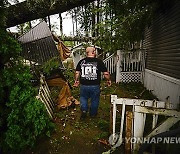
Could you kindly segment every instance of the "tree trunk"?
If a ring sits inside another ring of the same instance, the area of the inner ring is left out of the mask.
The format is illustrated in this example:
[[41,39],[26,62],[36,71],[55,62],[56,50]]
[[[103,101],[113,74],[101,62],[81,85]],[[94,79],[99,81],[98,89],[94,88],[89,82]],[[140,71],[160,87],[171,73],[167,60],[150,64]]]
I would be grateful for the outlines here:
[[29,27],[31,30],[32,26],[31,21],[27,22],[29,23]]
[[[76,36],[78,36],[78,27],[77,14],[77,8],[74,9],[75,15],[75,24],[76,32]],[[78,42],[77,40],[76,44],[80,43]]]
[[[92,37],[95,37],[95,23],[96,25],[95,21],[96,17],[94,12],[92,12]],[[95,9],[95,5],[93,1],[92,6],[91,10],[92,9]]]
[[48,23],[50,31],[51,31],[51,25],[50,16],[48,16]]
[[[72,19],[73,31],[73,38],[75,35],[75,29],[74,18],[73,11],[72,13]],[[73,44],[74,42],[74,45],[76,45],[76,41],[74,40]]]
[[75,37],[67,36],[62,37],[64,38],[60,37],[59,38],[60,40],[65,41],[71,41],[84,42],[82,41],[87,42],[91,41],[95,42],[98,38],[94,37],[87,37],[73,36]]
[[77,8],[74,9],[75,15],[75,21],[76,33],[76,37],[78,34],[78,30],[77,32],[78,27],[77,14]]
[[20,27],[20,29],[21,33],[20,31],[21,35],[24,33],[24,27],[23,29],[24,25],[25,24],[21,24]]
[[47,17],[45,16],[52,15],[57,13],[61,13],[74,8],[78,6],[82,6],[91,2],[95,0],[72,0],[68,1],[62,0],[54,1],[53,5],[51,2],[53,1],[48,1],[44,0],[40,1],[30,0],[32,1],[26,1],[19,3],[15,5],[11,5],[11,6],[6,8],[6,19],[7,17],[6,26],[7,28],[10,27],[20,24],[37,19]]
[[100,19],[99,21],[100,17],[99,9],[100,7],[100,0],[97,0],[97,10],[98,8],[97,15],[97,25],[96,32],[96,36],[99,36],[99,24],[98,26]]
[[73,36],[75,35],[75,31],[74,28],[75,30],[74,25],[74,17],[72,12],[72,19],[73,31]]
[[63,26],[62,21],[63,23],[62,19],[63,21],[61,13],[59,13],[60,26],[60,36],[64,35],[63,34]]
[[84,8],[84,13],[85,11],[84,18],[84,26],[85,24],[84,28],[85,32],[85,36],[88,37],[89,36],[88,31],[88,20],[87,9],[87,5],[85,5]]

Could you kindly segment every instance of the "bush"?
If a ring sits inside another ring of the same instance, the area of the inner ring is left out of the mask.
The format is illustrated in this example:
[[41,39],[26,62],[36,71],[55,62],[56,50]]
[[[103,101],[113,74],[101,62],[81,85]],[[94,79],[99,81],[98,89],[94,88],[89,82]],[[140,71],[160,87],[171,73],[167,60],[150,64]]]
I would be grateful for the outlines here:
[[[28,145],[33,146],[36,140],[39,135],[48,133],[50,126],[50,121],[46,113],[46,111],[44,105],[38,100],[34,97],[38,94],[37,93],[30,83],[30,74],[28,73],[28,69],[24,68],[25,69],[21,68],[21,74],[20,72],[14,73],[17,71],[13,71],[12,70],[10,74],[8,69],[4,71],[4,76],[7,80],[6,84],[9,88],[10,86],[12,87],[7,90],[9,91],[8,102],[6,102],[6,104],[10,111],[7,118],[7,130],[5,133],[5,142],[7,143],[8,147],[12,149],[13,150],[22,149],[28,146]],[[16,79],[14,80],[11,79],[12,75]],[[20,66],[17,67],[20,68]]]
[[33,146],[38,137],[45,134],[49,136],[51,128],[53,128],[53,124],[50,120],[44,107],[43,103],[36,99],[37,91],[31,84],[30,80],[32,76],[31,76],[29,67],[23,65],[19,56],[21,49],[18,43],[14,39],[10,37],[6,31],[1,29],[0,34],[4,37],[0,37],[0,83],[1,81],[0,88],[0,146],[5,153],[14,152],[19,152],[28,146]]

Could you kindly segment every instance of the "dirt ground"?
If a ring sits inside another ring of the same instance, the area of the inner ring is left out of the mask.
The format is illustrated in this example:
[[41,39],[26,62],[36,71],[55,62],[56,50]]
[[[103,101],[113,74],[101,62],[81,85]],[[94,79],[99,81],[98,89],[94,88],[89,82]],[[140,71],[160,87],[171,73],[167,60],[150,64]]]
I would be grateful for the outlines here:
[[[100,154],[110,149],[110,145],[108,143],[109,136],[111,135],[110,130],[110,95],[115,93],[119,97],[129,98],[133,98],[154,99],[155,97],[151,93],[144,88],[142,84],[138,83],[122,84],[114,84],[110,87],[106,87],[103,81],[101,88],[101,96],[99,110],[97,117],[93,118],[88,117],[82,121],[80,118],[81,113],[80,110],[80,106],[78,105],[57,111],[55,114],[56,119],[55,120],[55,129],[52,133],[51,137],[42,137],[36,144],[34,148],[27,151],[27,153],[40,154]],[[122,148],[115,150],[114,154],[119,153],[124,153]],[[79,89],[76,89],[77,94]]]

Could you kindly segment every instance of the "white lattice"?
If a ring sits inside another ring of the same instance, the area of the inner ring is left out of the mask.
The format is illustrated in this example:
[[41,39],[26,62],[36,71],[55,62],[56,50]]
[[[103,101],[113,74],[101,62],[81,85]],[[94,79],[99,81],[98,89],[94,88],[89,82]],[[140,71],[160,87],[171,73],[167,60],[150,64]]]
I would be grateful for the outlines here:
[[127,83],[132,82],[142,82],[142,72],[121,72],[120,77],[120,81],[123,82]]
[[117,72],[116,73],[116,83],[120,82],[124,82],[128,83],[129,82],[142,82],[143,74],[142,72],[144,72],[144,52],[143,50],[139,50],[135,52],[136,51],[126,51],[118,50],[117,53],[117,63],[116,68]]

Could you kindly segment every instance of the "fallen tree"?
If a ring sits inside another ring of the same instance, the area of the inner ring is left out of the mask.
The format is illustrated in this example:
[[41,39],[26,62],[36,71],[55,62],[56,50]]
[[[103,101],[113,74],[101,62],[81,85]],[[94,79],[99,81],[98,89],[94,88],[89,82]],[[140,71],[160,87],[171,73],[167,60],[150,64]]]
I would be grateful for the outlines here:
[[62,13],[66,11],[74,8],[80,6],[82,6],[89,3],[95,1],[93,0],[53,0],[55,1],[49,0],[28,0],[23,2],[22,2],[15,5],[12,5],[6,8],[6,19],[7,17],[6,26],[7,28],[10,27],[20,24],[37,19],[47,17],[45,16],[52,15],[58,13]]
[[62,37],[64,38],[60,37],[59,38],[60,40],[65,41],[78,41],[82,42],[85,41],[83,42],[93,41],[93,42],[97,40],[99,38],[95,37],[85,37],[73,36],[75,37],[67,36]]

